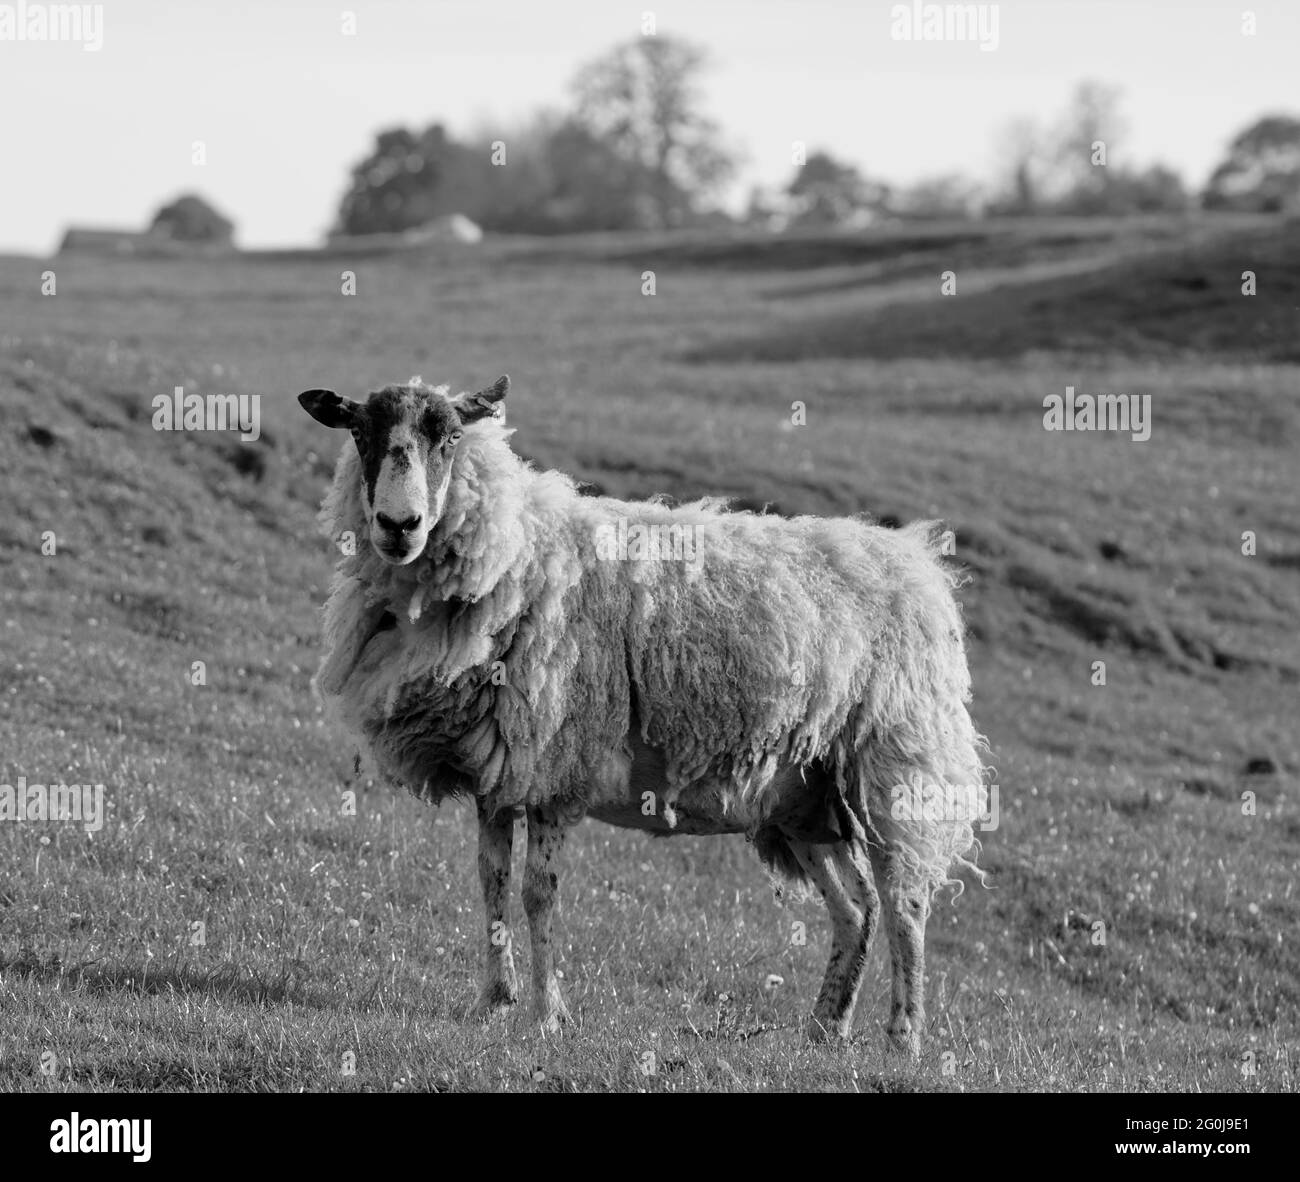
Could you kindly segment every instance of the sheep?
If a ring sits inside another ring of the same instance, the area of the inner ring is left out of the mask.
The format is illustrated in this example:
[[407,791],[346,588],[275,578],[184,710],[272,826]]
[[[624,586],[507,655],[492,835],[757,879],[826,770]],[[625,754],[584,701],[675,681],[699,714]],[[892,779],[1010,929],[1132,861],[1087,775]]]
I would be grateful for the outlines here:
[[484,970],[473,1017],[486,1019],[518,1001],[518,988],[508,931],[514,819],[526,815],[527,850],[521,895],[531,938],[534,1016],[551,1033],[570,1018],[553,970],[552,923],[560,855],[568,830],[583,817],[658,834],[747,834],[775,880],[822,894],[833,926],[831,958],[806,1031],[813,1040],[848,1040],[871,942],[883,913],[892,963],[891,1043],[916,1056],[924,1024],[924,933],[933,896],[956,864],[975,871],[973,822],[985,809],[983,746],[967,711],[970,688],[954,574],[943,565],[933,522],[889,530],[858,519],[731,512],[716,499],[678,506],[581,495],[570,476],[536,469],[512,452],[502,414],[510,379],[458,396],[415,378],[355,401],[328,390],[305,390],[298,401],[319,424],[350,430],[320,514],[322,529],[342,550],[323,615],[324,654],[314,687],[383,777],[429,801],[472,798],[478,816],[478,869],[485,906]]

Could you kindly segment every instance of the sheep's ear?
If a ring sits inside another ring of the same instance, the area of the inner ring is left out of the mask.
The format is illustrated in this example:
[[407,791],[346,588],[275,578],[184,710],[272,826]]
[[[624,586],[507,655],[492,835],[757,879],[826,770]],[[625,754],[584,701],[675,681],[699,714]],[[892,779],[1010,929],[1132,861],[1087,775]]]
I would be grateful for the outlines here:
[[305,391],[298,396],[299,403],[314,420],[330,428],[352,427],[361,409],[360,404],[333,391],[324,389],[314,389]]
[[507,375],[502,375],[492,386],[472,394],[462,394],[452,400],[452,405],[464,425],[489,416],[502,416],[504,408],[499,405],[505,398],[509,390],[510,380]]

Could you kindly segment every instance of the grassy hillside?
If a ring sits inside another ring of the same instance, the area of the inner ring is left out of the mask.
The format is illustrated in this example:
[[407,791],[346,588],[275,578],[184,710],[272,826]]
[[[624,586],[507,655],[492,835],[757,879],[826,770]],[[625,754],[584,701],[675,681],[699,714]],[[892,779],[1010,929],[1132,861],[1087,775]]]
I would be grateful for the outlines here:
[[[109,805],[104,829],[0,822],[0,1089],[754,1089],[1294,1089],[1300,1026],[1299,852],[1300,508],[1295,226],[1196,222],[1177,227],[953,227],[843,239],[599,239],[344,257],[276,254],[215,261],[0,260],[0,782],[103,782]],[[619,495],[723,493],[777,511],[943,517],[973,578],[965,591],[977,720],[995,750],[1002,813],[981,854],[994,885],[938,904],[929,929],[930,1041],[917,1067],[885,1054],[888,958],[876,948],[851,1048],[808,1048],[799,1035],[826,961],[826,925],[818,903],[776,904],[744,839],[653,839],[584,823],[561,881],[561,961],[576,1028],[548,1041],[520,1013],[483,1028],[466,1025],[481,953],[472,817],[353,782],[349,749],[325,728],[309,687],[331,554],[312,523],[338,444],[302,415],[293,396],[321,384],[354,394],[415,373],[462,387],[504,372],[514,378],[510,415],[519,451]],[[263,440],[152,431],[150,399],[179,384],[188,391],[261,394]],[[1152,395],[1151,439],[1044,432],[1042,398],[1066,389]],[[359,816],[342,816],[342,793],[360,788]],[[1245,269],[1257,271],[1259,295],[1239,294]],[[957,272],[958,295],[939,294],[944,270]]]

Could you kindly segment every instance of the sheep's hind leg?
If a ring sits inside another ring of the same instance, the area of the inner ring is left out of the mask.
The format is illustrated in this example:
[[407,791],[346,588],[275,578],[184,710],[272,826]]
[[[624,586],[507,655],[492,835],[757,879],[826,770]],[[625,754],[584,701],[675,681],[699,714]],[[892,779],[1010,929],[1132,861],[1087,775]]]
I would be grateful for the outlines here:
[[480,995],[471,1013],[472,1018],[483,1021],[514,1004],[518,998],[517,977],[512,954],[512,940],[509,925],[509,904],[512,845],[515,816],[512,808],[490,814],[480,799],[477,803],[479,826],[478,849],[478,870],[485,907],[488,942],[486,946],[484,972]]
[[556,900],[558,880],[552,864],[557,861],[566,831],[560,819],[548,810],[530,806],[528,810],[528,844],[523,887],[523,901],[530,928],[535,1016],[547,1033],[554,1033],[571,1017],[561,996],[554,968],[552,941],[552,917]]
[[871,846],[872,867],[884,904],[884,917],[890,943],[892,966],[892,990],[891,1013],[888,1032],[895,1049],[914,1057],[919,1056],[922,1032],[925,1024],[924,1001],[924,944],[926,923],[929,911],[929,898],[924,885],[916,881],[903,860],[888,844],[883,848]]
[[825,977],[806,1030],[812,1041],[847,1040],[851,1033],[853,1017],[880,911],[880,901],[870,874],[866,852],[855,842],[826,845],[790,841],[791,850],[824,899],[832,925],[832,950]]

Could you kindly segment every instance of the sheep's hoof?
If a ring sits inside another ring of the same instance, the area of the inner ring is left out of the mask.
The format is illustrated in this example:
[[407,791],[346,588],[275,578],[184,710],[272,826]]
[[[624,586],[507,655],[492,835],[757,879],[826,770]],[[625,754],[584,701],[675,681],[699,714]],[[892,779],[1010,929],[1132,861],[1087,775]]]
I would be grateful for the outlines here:
[[472,1008],[469,1016],[472,1021],[486,1022],[496,1015],[507,1010],[518,1001],[517,987],[503,981],[498,981],[486,987]]
[[919,1031],[908,1025],[901,1027],[892,1027],[889,1031],[889,1038],[892,1049],[896,1052],[912,1059],[919,1059],[921,1051],[921,1037]]
[[808,1021],[806,1027],[806,1036],[809,1042],[817,1044],[840,1044],[847,1043],[850,1039],[850,1024],[846,1022],[839,1022],[829,1018],[823,1019],[814,1015]]
[[559,1034],[564,1026],[572,1021],[569,1011],[562,999],[556,997],[549,1000],[547,1008],[537,1016],[543,1033],[550,1035]]

